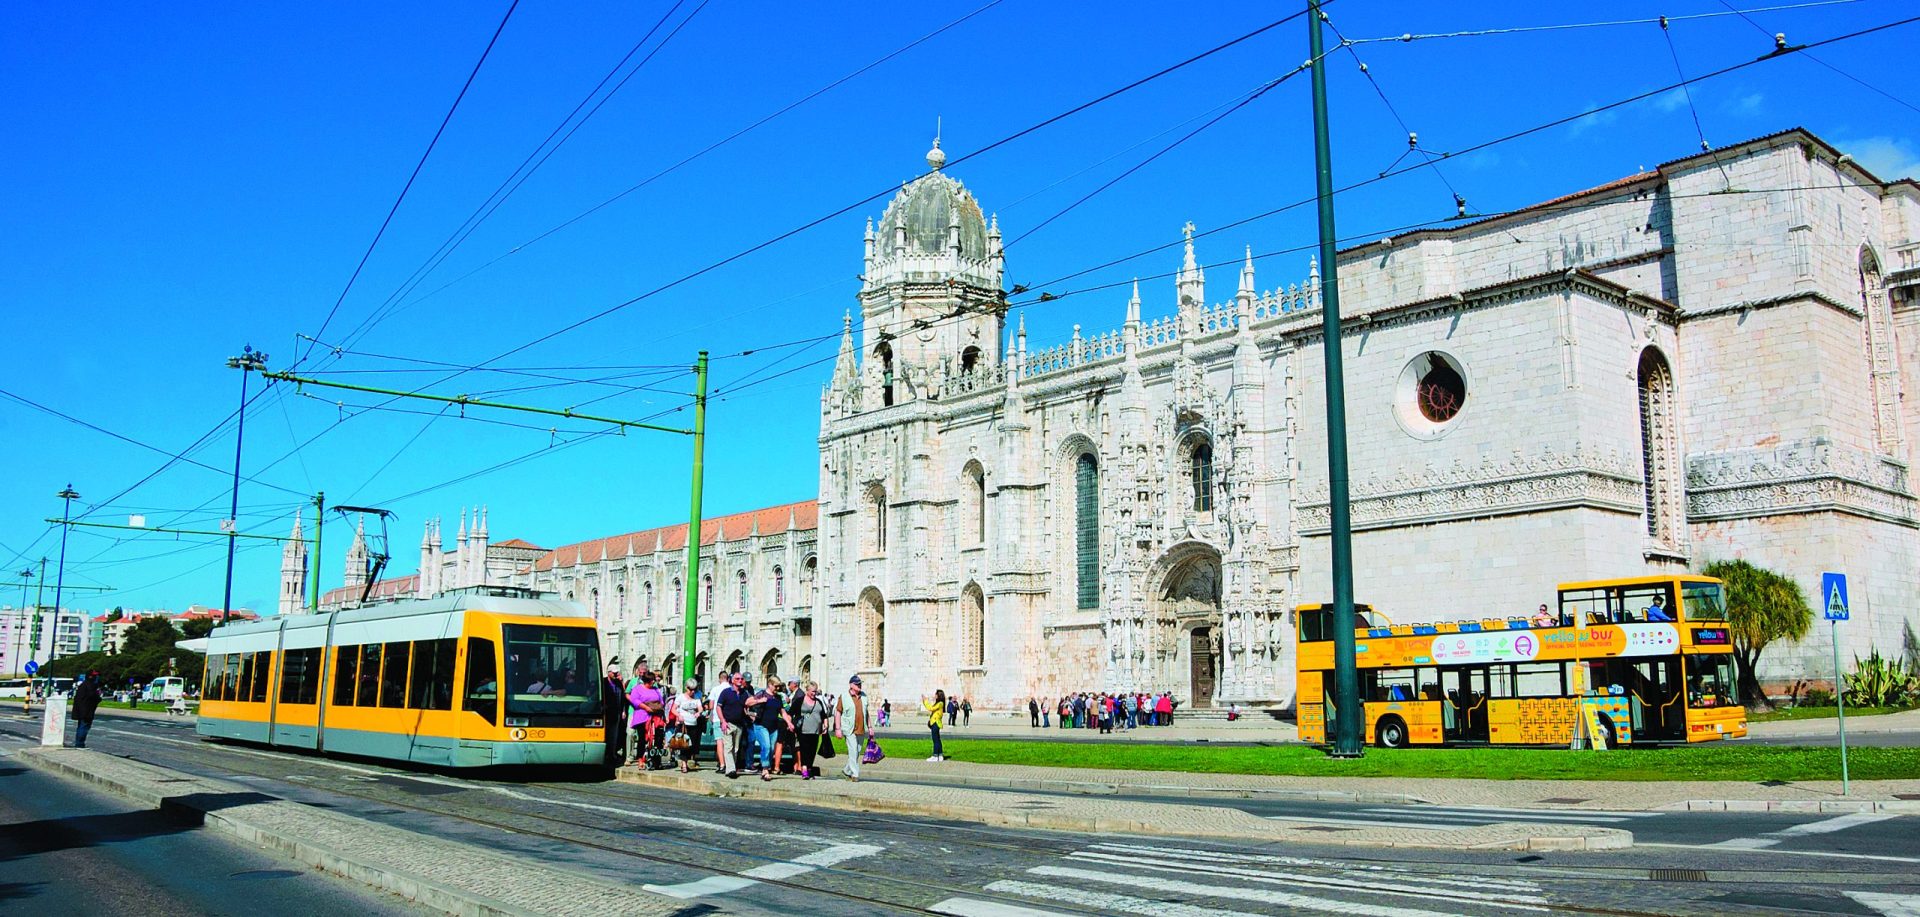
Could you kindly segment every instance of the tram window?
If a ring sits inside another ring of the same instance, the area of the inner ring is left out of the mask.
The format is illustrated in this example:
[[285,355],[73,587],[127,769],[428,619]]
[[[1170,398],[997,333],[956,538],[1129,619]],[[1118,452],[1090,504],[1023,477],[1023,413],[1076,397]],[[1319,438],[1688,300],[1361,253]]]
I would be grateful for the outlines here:
[[372,707],[377,705],[379,683],[381,668],[381,644],[371,643],[360,647],[360,658],[355,698],[355,706]]
[[255,676],[255,661],[258,653],[247,653],[239,655],[240,662],[239,677],[234,690],[233,701],[246,702],[250,700],[251,687]]
[[225,671],[220,700],[225,701],[233,701],[238,699],[238,686],[240,679],[242,654],[227,654],[226,659]]
[[317,679],[320,656],[320,650],[316,648],[286,650],[282,655],[279,700],[283,704],[314,704],[317,698]]
[[218,700],[220,681],[224,673],[224,654],[209,654],[203,672],[203,684],[201,694],[202,698],[208,700]]
[[475,637],[468,640],[468,657],[465,679],[466,692],[463,708],[481,715],[490,723],[497,723],[498,699],[497,668],[494,642],[489,639]]
[[255,677],[250,689],[249,700],[255,703],[266,703],[273,656],[273,652],[261,652],[255,654]]
[[385,667],[380,689],[379,706],[395,708],[404,707],[411,644],[406,642],[390,642],[384,645]]
[[456,639],[414,641],[412,648],[412,667],[409,685],[409,707],[414,709],[449,710],[451,706]]
[[332,705],[337,706],[353,706],[360,647],[354,646],[343,646],[336,649],[336,656]]
[[599,669],[597,632],[590,627],[563,627],[548,625],[504,625],[507,655],[507,712],[519,716],[545,714],[600,715],[602,707],[596,674]]

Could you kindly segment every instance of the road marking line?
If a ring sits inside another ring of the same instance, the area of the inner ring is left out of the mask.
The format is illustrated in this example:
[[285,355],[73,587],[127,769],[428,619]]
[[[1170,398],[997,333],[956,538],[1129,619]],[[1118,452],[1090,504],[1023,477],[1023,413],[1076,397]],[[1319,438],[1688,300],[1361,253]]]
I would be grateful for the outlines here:
[[1857,902],[1874,910],[1885,917],[1920,917],[1920,905],[1913,897],[1880,892],[1848,891],[1842,893]]
[[1410,818],[1459,818],[1464,817],[1484,819],[1489,823],[1510,822],[1579,822],[1584,823],[1601,822],[1614,823],[1627,821],[1639,815],[1598,812],[1591,814],[1580,812],[1557,812],[1517,810],[1467,810],[1408,808],[1368,808],[1360,811]]
[[[586,810],[616,814],[631,818],[665,823],[721,833],[753,837],[766,837],[766,831],[739,828],[730,825],[677,816],[669,816],[643,810],[553,798],[536,797],[505,787],[491,786],[483,789],[523,801],[566,806]],[[795,834],[782,834],[781,838],[806,841],[831,846],[836,845],[832,839],[813,835]]]
[[[1171,902],[1157,901],[1093,890],[1059,888],[1039,883],[1001,879],[986,886],[986,891],[1040,899],[1062,901],[1108,913],[1133,913],[1161,917],[1261,917],[1253,913]],[[1338,910],[1331,906],[1319,910]]]
[[1705,845],[1706,847],[1724,849],[1759,850],[1774,846],[1779,843],[1779,839],[1762,837],[1753,837],[1749,838],[1736,838]]
[[[1205,897],[1235,899],[1285,907],[1368,917],[1439,917],[1446,912],[1318,897],[1267,889],[1250,889],[1202,884],[1162,878],[1052,866],[1041,866],[1028,870],[1028,874],[1056,878],[1078,879],[1117,885],[1134,890],[1149,890]],[[1148,908],[1144,913],[1171,914],[1175,911],[1152,910],[1170,906],[1165,902],[1133,899]],[[1178,905],[1197,913],[1220,913],[1217,909],[1188,905]],[[1088,893],[1079,889],[1060,889],[1064,893]],[[1138,907],[1126,907],[1121,909],[1138,911]]]
[[[1897,856],[1830,852],[1753,847],[1735,849],[1747,849],[1757,852],[1823,858],[1838,858],[1916,864],[1920,864],[1920,857],[1901,857]],[[1661,848],[1691,850],[1703,849],[1700,845],[1653,842],[1635,842],[1635,847]],[[1729,842],[1723,842],[1707,847],[1720,847]]]
[[[1208,863],[1232,862],[1325,868],[1346,874],[1370,878],[1391,878],[1416,877],[1421,881],[1451,883],[1451,879],[1444,880],[1398,866],[1382,865],[1367,865],[1305,857],[1277,855],[1259,855],[1168,846],[1161,847],[1111,842],[1093,844],[1092,849],[1116,851],[1130,855],[1138,854],[1168,858],[1186,858]],[[1503,887],[1521,891],[1539,891],[1540,885],[1527,880],[1485,877],[1476,877],[1463,883],[1476,888]]]
[[935,913],[951,915],[955,917],[1060,917],[1056,911],[1048,911],[977,899],[956,897],[943,900],[930,906],[929,910]]
[[1370,808],[1365,811],[1401,811],[1442,812],[1472,814],[1499,813],[1544,817],[1550,815],[1585,815],[1633,818],[1658,817],[1666,813],[1610,810],[1588,810],[1575,808],[1553,809],[1489,807],[1475,806],[1422,806],[1411,806]]
[[1798,825],[1767,833],[1767,836],[1790,837],[1831,833],[1862,825],[1875,823],[1899,817],[1897,814],[1863,813],[1854,813],[1820,821]]
[[[1515,903],[1510,905],[1487,901],[1485,891],[1470,893],[1458,890],[1408,884],[1402,885],[1283,872],[1265,872],[1240,868],[1226,868],[1196,863],[1154,863],[1139,857],[1126,857],[1087,851],[1069,854],[1070,859],[1093,861],[1102,865],[1114,865],[1156,870],[1224,876],[1264,884],[1287,884],[1350,891],[1370,891],[1380,894],[1470,902],[1541,912],[1544,908]],[[1524,895],[1525,901],[1535,904],[1547,904],[1546,899],[1535,895]]]
[[881,852],[885,848],[863,844],[841,844],[811,853],[789,861],[766,864],[746,870],[738,875],[712,876],[691,882],[672,885],[647,884],[642,886],[646,890],[685,900],[710,895],[740,890],[758,884],[762,880],[785,880],[848,860]]

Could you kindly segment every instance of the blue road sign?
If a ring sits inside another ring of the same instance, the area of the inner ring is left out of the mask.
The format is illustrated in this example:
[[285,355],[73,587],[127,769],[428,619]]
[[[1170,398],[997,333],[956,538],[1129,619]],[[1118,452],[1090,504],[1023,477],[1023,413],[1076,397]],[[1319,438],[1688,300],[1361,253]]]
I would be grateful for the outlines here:
[[24,670],[27,675],[31,676],[36,675],[39,668],[37,661],[30,660],[24,665]]
[[1824,572],[1821,591],[1823,598],[1824,615],[1827,620],[1836,621],[1845,621],[1850,617],[1847,593],[1847,581],[1844,573]]

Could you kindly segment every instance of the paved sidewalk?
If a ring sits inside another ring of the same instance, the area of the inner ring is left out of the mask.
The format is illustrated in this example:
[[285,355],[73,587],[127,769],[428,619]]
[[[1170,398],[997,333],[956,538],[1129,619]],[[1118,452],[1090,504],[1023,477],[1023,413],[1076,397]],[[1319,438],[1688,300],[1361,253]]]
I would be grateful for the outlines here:
[[1558,809],[1635,810],[1688,809],[1920,812],[1920,775],[1906,780],[1853,781],[1851,794],[1843,797],[1838,781],[1801,781],[1774,785],[1728,781],[1623,782],[1609,781],[1354,777],[1304,777],[1090,769],[888,759],[862,773],[876,779],[1112,795],[1202,798],[1272,796],[1378,802],[1422,802],[1440,805]]
[[1566,824],[1537,824],[1518,821],[1443,831],[1396,828],[1342,828],[1265,818],[1237,809],[1204,805],[1143,802],[1111,797],[1066,798],[944,785],[933,786],[871,779],[880,776],[884,764],[863,767],[863,779],[857,783],[835,777],[812,780],[784,777],[768,782],[751,776],[732,781],[709,770],[684,775],[673,771],[644,772],[632,767],[620,768],[619,780],[706,795],[756,798],[864,812],[901,814],[1000,826],[1081,832],[1180,836],[1374,847],[1416,847],[1530,850],[1617,850],[1631,846],[1632,833],[1620,829]]
[[473,845],[448,841],[310,806],[267,797],[242,784],[182,773],[85,749],[29,747],[12,756],[11,760],[64,777],[91,783],[136,802],[202,819],[205,826],[313,866],[393,893],[427,907],[461,915],[576,915],[599,917],[609,914],[672,915],[686,912],[684,902],[534,863]]

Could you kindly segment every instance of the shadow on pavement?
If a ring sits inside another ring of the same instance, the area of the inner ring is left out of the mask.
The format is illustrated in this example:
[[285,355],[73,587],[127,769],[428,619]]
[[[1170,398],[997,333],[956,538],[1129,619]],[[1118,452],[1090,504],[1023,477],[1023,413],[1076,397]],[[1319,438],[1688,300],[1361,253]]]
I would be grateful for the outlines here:
[[204,822],[203,813],[273,799],[257,793],[199,794],[167,799],[161,809],[49,819],[7,825],[0,835],[0,862],[17,860],[62,850],[92,847],[190,831]]

